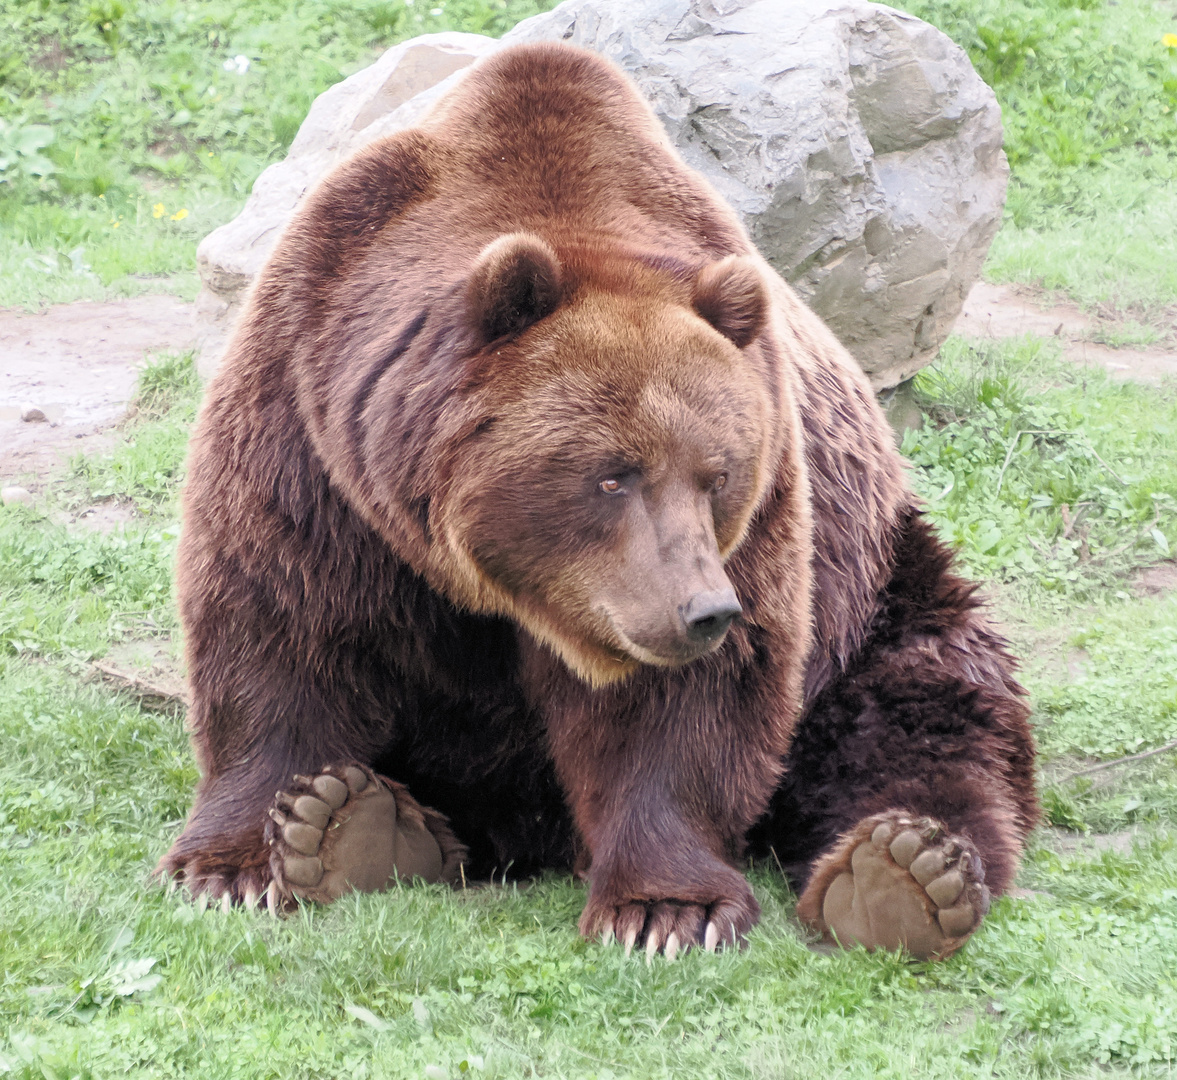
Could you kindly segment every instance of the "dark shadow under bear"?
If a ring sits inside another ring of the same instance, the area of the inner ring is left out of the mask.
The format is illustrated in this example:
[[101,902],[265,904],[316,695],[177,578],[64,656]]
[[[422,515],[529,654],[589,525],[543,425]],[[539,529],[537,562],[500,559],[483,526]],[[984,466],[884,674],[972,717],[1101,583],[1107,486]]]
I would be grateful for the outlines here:
[[651,112],[615,68],[583,51],[555,45],[507,49],[476,65],[420,127],[376,143],[339,168],[308,198],[262,274],[193,434],[178,576],[192,699],[190,722],[202,777],[188,824],[160,865],[198,895],[272,907],[383,887],[397,875],[439,880],[576,867],[591,881],[581,932],[666,951],[737,941],[758,919],[758,906],[739,868],[748,855],[775,855],[802,889],[799,916],[839,939],[938,957],[960,946],[1011,879],[1036,812],[1028,714],[1006,653],[909,494],[890,432],[860,371],[831,335],[757,255],[730,209],[676,158]]

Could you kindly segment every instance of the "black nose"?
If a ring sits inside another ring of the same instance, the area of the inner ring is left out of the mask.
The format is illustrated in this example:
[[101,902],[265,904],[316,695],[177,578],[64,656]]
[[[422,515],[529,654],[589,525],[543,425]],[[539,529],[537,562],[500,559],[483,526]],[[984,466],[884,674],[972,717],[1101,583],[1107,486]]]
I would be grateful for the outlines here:
[[735,617],[741,613],[741,606],[733,589],[729,588],[721,590],[697,593],[688,602],[683,610],[683,617],[688,638],[695,642],[708,642],[716,640],[724,634]]

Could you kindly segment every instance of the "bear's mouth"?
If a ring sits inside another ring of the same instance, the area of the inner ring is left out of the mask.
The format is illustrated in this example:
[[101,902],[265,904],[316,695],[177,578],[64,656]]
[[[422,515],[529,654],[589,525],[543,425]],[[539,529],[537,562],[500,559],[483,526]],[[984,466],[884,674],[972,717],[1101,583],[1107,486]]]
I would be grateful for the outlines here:
[[659,635],[660,640],[656,643],[638,640],[621,628],[618,619],[602,604],[597,610],[607,623],[615,642],[611,648],[627,658],[651,666],[670,668],[679,667],[692,662],[716,650],[726,638],[728,626],[711,636],[690,641],[677,636]]

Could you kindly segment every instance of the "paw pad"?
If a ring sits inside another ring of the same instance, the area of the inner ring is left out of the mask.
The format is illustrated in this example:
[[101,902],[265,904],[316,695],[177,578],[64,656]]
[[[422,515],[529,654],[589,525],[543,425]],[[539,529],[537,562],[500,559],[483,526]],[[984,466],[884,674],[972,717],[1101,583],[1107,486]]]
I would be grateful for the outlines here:
[[[355,764],[326,768],[316,776],[294,775],[288,789],[278,792],[269,811],[271,822],[267,829],[275,887],[283,906],[289,906],[295,897],[328,903],[349,891],[379,891],[400,878],[421,877],[430,882],[442,878],[444,860],[438,838],[427,823],[425,813],[404,791],[396,792],[369,770]],[[443,825],[440,830],[453,842]]]
[[[966,838],[950,835],[940,822],[891,813],[863,821],[824,860],[823,872],[816,873],[812,887],[826,888],[820,900],[820,917],[808,919],[846,945],[858,943],[870,948],[905,949],[920,959],[949,955],[973,932],[989,909],[989,896],[980,859]],[[818,898],[807,889],[797,909],[803,916],[817,906]]]

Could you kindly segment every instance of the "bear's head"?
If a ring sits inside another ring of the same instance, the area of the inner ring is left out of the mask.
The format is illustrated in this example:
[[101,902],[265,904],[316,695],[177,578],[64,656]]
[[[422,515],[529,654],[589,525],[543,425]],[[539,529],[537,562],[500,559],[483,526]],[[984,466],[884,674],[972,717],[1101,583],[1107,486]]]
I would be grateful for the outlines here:
[[595,686],[618,680],[641,664],[680,666],[718,647],[742,607],[723,565],[741,540],[772,476],[773,410],[762,370],[748,355],[766,323],[769,302],[761,272],[751,259],[732,256],[701,266],[587,240],[555,247],[532,233],[501,236],[481,251],[468,274],[463,302],[470,330],[482,346],[472,358],[464,394],[477,404],[477,419],[449,448],[445,497],[432,508],[450,563],[448,577],[466,582],[454,590],[469,606],[510,616],[558,653],[575,672]]

